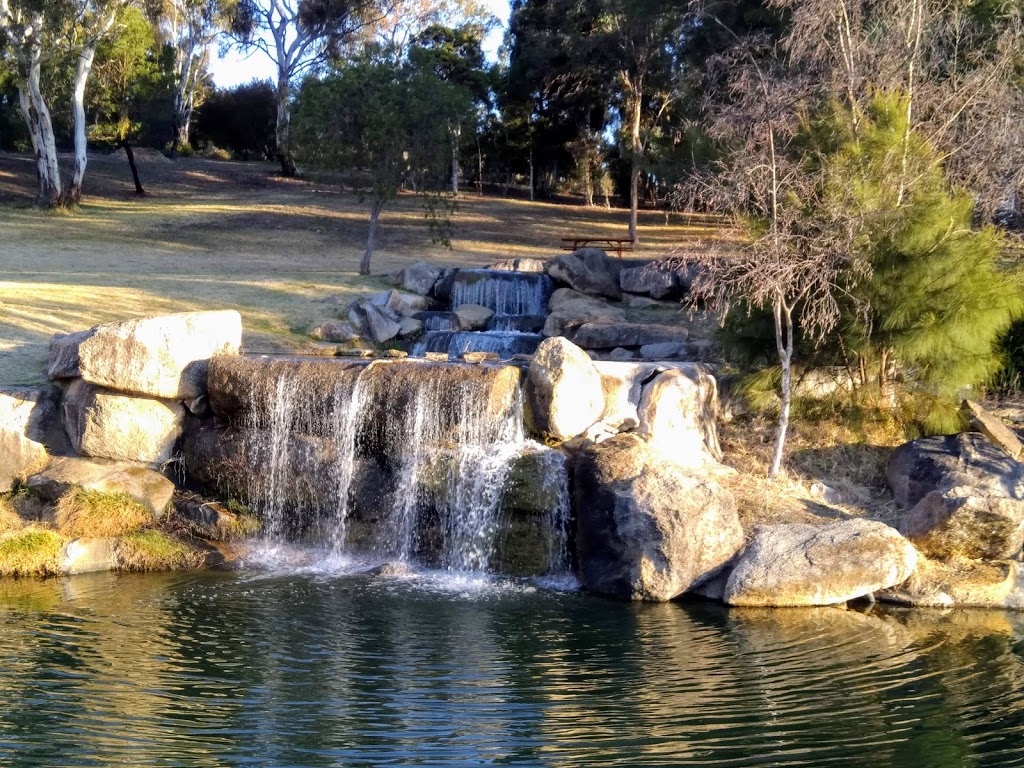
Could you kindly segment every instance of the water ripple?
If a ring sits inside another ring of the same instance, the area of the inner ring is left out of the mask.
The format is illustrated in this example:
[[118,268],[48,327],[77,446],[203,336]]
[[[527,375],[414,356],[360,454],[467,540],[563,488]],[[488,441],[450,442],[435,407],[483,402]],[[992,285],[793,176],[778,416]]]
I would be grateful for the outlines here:
[[438,766],[471,765],[586,766],[1024,766],[1024,616],[983,612],[722,609],[711,605],[626,605],[589,597],[563,585],[428,572],[389,578],[364,573],[373,564],[348,562],[329,567],[279,566],[257,572],[76,577],[65,581],[0,583],[0,766]]

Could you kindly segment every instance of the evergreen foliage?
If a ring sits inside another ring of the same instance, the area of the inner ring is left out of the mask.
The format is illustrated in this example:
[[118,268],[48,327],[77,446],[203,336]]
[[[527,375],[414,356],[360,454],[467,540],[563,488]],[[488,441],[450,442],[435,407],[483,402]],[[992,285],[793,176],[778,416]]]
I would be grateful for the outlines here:
[[1024,307],[1019,273],[1000,264],[1005,238],[992,226],[973,228],[974,201],[963,191],[949,189],[937,150],[907,126],[905,102],[893,95],[878,95],[856,137],[850,137],[832,160],[836,198],[851,205],[852,220],[859,226],[856,243],[871,267],[871,277],[857,289],[858,304],[844,331],[846,347],[878,362],[887,352],[919,393],[941,398],[952,398],[961,390],[984,382],[998,370],[1001,360],[996,343]]

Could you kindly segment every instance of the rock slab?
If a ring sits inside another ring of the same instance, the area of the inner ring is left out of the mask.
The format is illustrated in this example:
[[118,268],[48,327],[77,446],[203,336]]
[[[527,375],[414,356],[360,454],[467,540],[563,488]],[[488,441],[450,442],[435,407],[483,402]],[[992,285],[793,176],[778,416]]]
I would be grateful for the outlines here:
[[82,378],[94,384],[123,392],[167,399],[192,399],[205,394],[209,359],[218,355],[234,355],[240,353],[242,330],[240,314],[233,310],[176,314],[100,325],[81,333],[54,336],[51,340],[48,376],[52,379]]
[[728,604],[736,606],[814,606],[838,604],[901,584],[912,574],[917,562],[917,553],[913,545],[892,528],[882,523],[858,518],[836,522],[821,527],[799,524],[768,525],[757,527],[751,542],[741,555],[726,584],[723,597]]
[[82,380],[76,380],[65,393],[63,405],[64,426],[74,450],[84,456],[159,465],[169,460],[182,433],[185,415],[184,404],[175,401],[125,395],[95,386]]
[[576,545],[582,584],[591,591],[623,599],[658,602],[671,600],[716,575],[735,555],[744,542],[733,495],[713,481],[697,475],[654,450],[635,434],[621,434],[583,450],[576,464],[574,502],[577,518]]

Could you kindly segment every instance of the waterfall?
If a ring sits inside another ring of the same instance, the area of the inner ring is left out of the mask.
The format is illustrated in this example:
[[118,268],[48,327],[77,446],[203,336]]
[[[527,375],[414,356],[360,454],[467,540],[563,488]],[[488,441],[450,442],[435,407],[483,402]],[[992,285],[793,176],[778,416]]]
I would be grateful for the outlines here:
[[269,423],[268,462],[267,473],[256,475],[264,485],[256,495],[263,501],[261,512],[263,518],[265,533],[272,538],[281,538],[285,533],[284,511],[287,505],[286,493],[289,462],[288,452],[289,448],[288,439],[292,425],[296,390],[295,381],[282,376],[276,383],[274,397],[268,404],[267,414]]
[[464,304],[473,304],[488,307],[499,315],[541,315],[547,313],[549,299],[553,290],[553,283],[545,274],[479,269],[459,270],[454,279],[450,301],[452,309]]
[[438,332],[427,332],[421,341],[417,342],[412,351],[412,356],[423,356],[426,352],[443,353],[455,357],[468,352],[490,352],[498,354],[499,358],[507,360],[516,354],[532,354],[543,340],[543,336],[531,333],[490,331],[482,332],[457,331],[453,332]]
[[[225,474],[240,473],[245,477],[244,499],[265,522],[265,534],[271,544],[300,539],[335,554],[361,554],[438,566],[455,571],[488,571],[504,524],[501,511],[509,467],[529,445],[525,437],[520,372],[517,367],[402,361],[345,361],[311,358],[242,358],[213,362],[211,398],[217,418],[229,425],[221,440],[240,451],[236,461],[225,464]],[[568,513],[553,509],[551,520],[559,526]]]

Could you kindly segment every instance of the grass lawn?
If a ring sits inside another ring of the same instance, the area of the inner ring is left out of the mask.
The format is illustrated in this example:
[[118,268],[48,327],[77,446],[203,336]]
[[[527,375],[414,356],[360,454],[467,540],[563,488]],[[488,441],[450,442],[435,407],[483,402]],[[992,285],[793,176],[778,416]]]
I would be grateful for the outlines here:
[[[49,336],[123,318],[188,310],[236,308],[241,312],[249,351],[297,350],[310,343],[305,333],[315,321],[331,316],[332,307],[318,301],[329,296],[353,295],[386,287],[382,276],[420,258],[447,265],[482,266],[506,257],[549,257],[558,253],[562,236],[626,237],[627,211],[462,195],[452,250],[433,244],[421,210],[414,197],[402,198],[382,216],[371,279],[357,276],[365,238],[368,205],[324,179],[286,180],[273,176],[274,165],[150,157],[139,165],[148,197],[135,198],[126,162],[118,157],[93,157],[87,170],[85,203],[74,213],[47,213],[31,208],[35,172],[28,157],[0,154],[0,384],[33,384],[42,381]],[[641,212],[637,257],[660,257],[720,234],[711,219]]]

